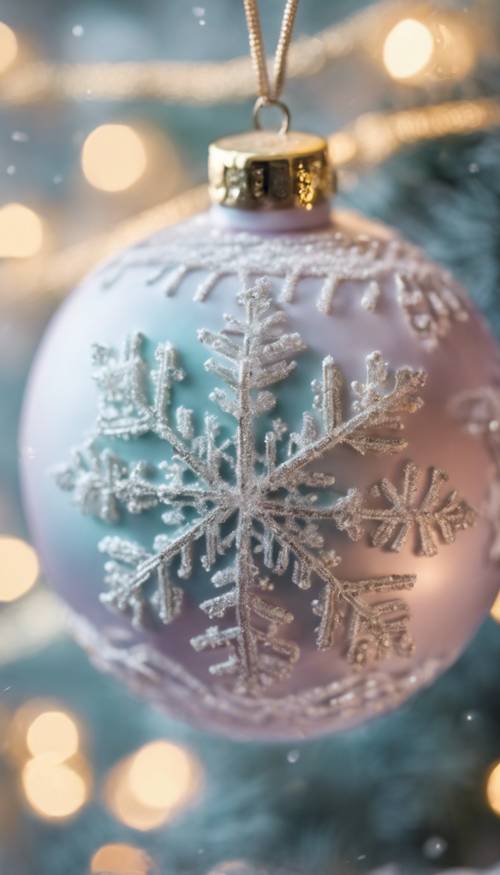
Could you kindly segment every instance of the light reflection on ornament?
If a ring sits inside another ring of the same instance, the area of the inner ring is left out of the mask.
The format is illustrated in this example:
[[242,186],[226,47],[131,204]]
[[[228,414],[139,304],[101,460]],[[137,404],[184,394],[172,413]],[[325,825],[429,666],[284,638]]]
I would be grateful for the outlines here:
[[88,182],[97,189],[112,193],[125,191],[135,184],[143,175],[147,165],[147,157],[143,141],[137,132],[128,125],[118,124],[106,124],[98,127],[90,133],[83,144],[81,156],[82,170]]
[[127,844],[118,843],[101,846],[93,856],[90,865],[90,874],[95,875],[150,875],[155,871],[153,861],[143,849]]
[[146,745],[133,755],[118,763],[110,773],[105,785],[104,794],[106,804],[116,818],[131,828],[146,831],[157,828],[163,824],[179,811],[194,801],[199,794],[201,785],[201,767],[192,754],[180,746],[167,741],[159,740]]
[[7,70],[14,62],[18,54],[18,42],[14,31],[6,24],[0,21],[0,74]]
[[0,258],[26,258],[34,256],[41,250],[43,242],[43,227],[41,219],[34,211],[20,203],[10,203],[0,208]]
[[383,47],[383,62],[387,71],[392,78],[399,80],[409,79],[422,72],[428,65],[434,53],[434,39],[430,30],[426,25],[414,18],[406,18],[395,24],[386,36]]
[[50,757],[36,756],[25,764],[21,776],[22,786],[27,800],[34,812],[43,818],[50,819],[64,819],[77,813],[88,799],[88,781],[85,776],[84,769],[77,771],[75,767],[64,763],[54,763]]
[[16,600],[25,594],[34,586],[39,574],[39,563],[35,552],[31,546],[22,540],[14,537],[0,536],[0,602],[8,603]]
[[62,763],[76,754],[79,746],[79,732],[76,724],[70,715],[62,711],[45,711],[37,716],[31,723],[26,734],[26,743],[31,756],[43,756],[55,764]]
[[498,623],[500,623],[500,592],[499,592],[491,609],[490,612],[491,617]]

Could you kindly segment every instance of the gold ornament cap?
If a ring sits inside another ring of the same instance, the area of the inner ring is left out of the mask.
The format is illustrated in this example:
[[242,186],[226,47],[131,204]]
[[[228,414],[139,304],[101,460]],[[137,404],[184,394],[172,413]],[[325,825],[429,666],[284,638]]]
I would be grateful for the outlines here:
[[246,210],[269,210],[298,208],[309,210],[328,201],[334,188],[332,168],[329,163],[327,143],[322,137],[300,132],[277,132],[257,130],[220,139],[209,146],[209,189],[212,202],[221,206]]

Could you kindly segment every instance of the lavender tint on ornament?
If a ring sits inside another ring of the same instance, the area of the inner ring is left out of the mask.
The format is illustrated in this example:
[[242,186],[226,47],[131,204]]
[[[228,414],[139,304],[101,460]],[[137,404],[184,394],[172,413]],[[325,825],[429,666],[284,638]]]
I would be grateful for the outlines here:
[[[76,635],[97,661],[175,715],[234,736],[299,738],[352,726],[396,706],[446,668],[472,636],[497,592],[497,569],[489,554],[491,526],[480,513],[490,476],[488,449],[460,427],[449,406],[459,393],[492,383],[499,355],[485,325],[451,277],[391,231],[353,215],[338,213],[323,230],[283,227],[284,214],[269,212],[265,231],[260,213],[242,230],[235,210],[220,228],[220,209],[153,236],[97,270],[66,302],[49,329],[34,366],[25,407],[21,442],[34,450],[22,456],[24,490],[33,536],[49,579],[69,605]],[[270,307],[250,316],[248,292],[266,278]],[[279,309],[283,311],[277,335],[268,332]],[[241,353],[256,343],[254,357]]]

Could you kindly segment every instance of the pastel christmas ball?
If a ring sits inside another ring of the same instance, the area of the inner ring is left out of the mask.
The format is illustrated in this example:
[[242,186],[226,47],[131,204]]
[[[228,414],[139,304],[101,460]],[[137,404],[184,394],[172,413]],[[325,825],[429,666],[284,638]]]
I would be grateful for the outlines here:
[[47,578],[67,604],[75,634],[98,662],[175,716],[236,737],[299,738],[350,727],[393,708],[445,669],[473,635],[497,593],[498,570],[493,553],[494,519],[487,511],[491,485],[491,447],[484,434],[494,434],[495,420],[478,430],[469,420],[498,374],[498,351],[484,323],[453,279],[393,232],[355,215],[336,213],[329,227],[288,231],[277,212],[274,229],[257,214],[249,228],[221,227],[213,211],[152,236],[101,267],[64,303],[49,328],[34,364],[25,406],[21,450],[26,511]]

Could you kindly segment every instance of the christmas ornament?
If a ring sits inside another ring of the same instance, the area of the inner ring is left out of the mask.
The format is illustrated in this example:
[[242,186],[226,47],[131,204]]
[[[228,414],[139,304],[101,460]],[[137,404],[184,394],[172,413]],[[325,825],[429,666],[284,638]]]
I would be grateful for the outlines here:
[[490,552],[491,527],[480,511],[489,486],[488,448],[462,428],[456,412],[457,397],[492,383],[498,352],[485,326],[451,276],[392,231],[354,215],[328,212],[330,173],[323,139],[286,131],[288,112],[279,99],[296,3],[287,2],[273,88],[269,85],[255,3],[246,6],[261,95],[256,106],[256,125],[268,105],[284,113],[283,132],[260,131],[220,141],[210,148],[210,183],[214,204],[209,213],[149,238],[96,271],[66,303],[49,330],[32,372],[21,439],[27,512],[46,573],[70,607],[74,632],[98,662],[177,715],[229,734],[251,737],[302,737],[351,726],[394,707],[450,664],[476,629],[496,594],[497,570]]

